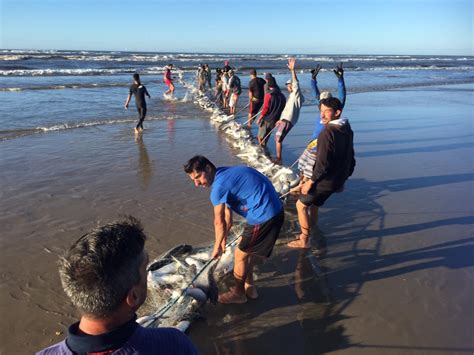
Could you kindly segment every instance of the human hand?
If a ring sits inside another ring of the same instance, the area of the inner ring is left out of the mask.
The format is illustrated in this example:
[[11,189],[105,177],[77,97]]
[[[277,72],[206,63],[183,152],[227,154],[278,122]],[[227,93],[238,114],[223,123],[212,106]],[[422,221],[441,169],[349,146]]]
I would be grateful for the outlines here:
[[313,181],[310,179],[301,185],[301,193],[305,195],[308,194],[308,193],[312,186],[313,185]]
[[297,58],[290,58],[288,61],[288,62],[287,66],[290,71],[293,71],[295,67],[296,59]]
[[128,110],[128,105],[124,105],[125,110]]
[[217,259],[218,258],[222,255],[224,251],[221,245],[219,244],[217,245],[215,245],[211,256],[213,259]]
[[315,68],[311,70],[312,79],[315,80],[316,80],[316,78],[318,74],[321,69],[321,66],[318,64]]
[[257,125],[260,126],[262,121],[262,117],[261,117],[257,119]]
[[336,67],[336,69],[332,71],[334,72],[338,79],[342,79],[343,77],[344,72],[342,62]]

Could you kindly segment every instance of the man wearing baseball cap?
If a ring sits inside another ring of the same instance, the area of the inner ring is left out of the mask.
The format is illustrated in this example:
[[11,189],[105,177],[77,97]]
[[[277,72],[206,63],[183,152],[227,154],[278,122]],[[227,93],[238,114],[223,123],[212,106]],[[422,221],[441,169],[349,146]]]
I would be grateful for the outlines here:
[[295,69],[296,58],[289,58],[287,66],[291,73],[292,78],[285,83],[289,94],[285,107],[280,117],[280,120],[276,122],[277,130],[275,135],[276,149],[276,157],[274,161],[277,164],[281,164],[282,156],[282,142],[288,133],[296,123],[299,117],[301,107],[304,101],[304,97],[301,93]]

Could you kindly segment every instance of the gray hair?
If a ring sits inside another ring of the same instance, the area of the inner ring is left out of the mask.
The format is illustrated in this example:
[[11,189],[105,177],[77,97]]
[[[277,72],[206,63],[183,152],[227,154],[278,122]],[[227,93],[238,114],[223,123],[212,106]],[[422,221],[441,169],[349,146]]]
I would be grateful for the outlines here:
[[117,221],[95,229],[81,237],[59,260],[59,272],[62,285],[65,292],[75,306],[84,314],[97,318],[102,318],[111,315],[119,306],[131,288],[140,282],[140,269],[144,256],[143,251],[146,237],[139,221],[131,216],[126,216]]

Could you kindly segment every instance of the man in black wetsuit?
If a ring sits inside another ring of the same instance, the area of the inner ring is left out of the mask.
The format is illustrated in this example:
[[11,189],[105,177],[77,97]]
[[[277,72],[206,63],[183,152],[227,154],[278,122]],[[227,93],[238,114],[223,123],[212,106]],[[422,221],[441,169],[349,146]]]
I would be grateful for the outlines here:
[[145,99],[145,94],[149,98],[151,97],[148,92],[145,86],[141,84],[139,74],[135,73],[133,76],[134,83],[130,86],[129,93],[124,106],[126,110],[127,109],[133,93],[135,97],[135,101],[139,117],[139,121],[135,128],[135,133],[139,133],[143,131],[143,122],[145,118],[147,110],[147,107]]

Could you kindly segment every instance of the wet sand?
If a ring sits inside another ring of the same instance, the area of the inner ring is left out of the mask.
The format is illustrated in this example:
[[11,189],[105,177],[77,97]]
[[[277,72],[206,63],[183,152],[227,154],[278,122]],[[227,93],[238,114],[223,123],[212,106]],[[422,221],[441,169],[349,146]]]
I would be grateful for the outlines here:
[[[250,354],[263,351],[278,354],[342,353],[347,354],[465,354],[474,352],[472,332],[474,313],[472,303],[474,274],[472,181],[474,177],[472,111],[473,85],[465,85],[349,95],[345,112],[355,132],[357,167],[344,192],[331,197],[320,213],[320,231],[327,237],[329,248],[325,258],[311,258],[311,253],[288,249],[283,243],[296,233],[295,226],[283,235],[271,259],[258,268],[260,299],[240,306],[207,306],[203,312],[207,319],[192,324],[189,334],[203,354]],[[208,200],[209,191],[194,188],[182,170],[182,165],[192,154],[203,153],[220,166],[240,163],[223,138],[210,124],[206,114],[197,110],[196,119],[147,122],[143,141],[135,141],[127,125],[114,125],[40,135],[2,142],[0,165],[2,210],[0,221],[4,229],[0,241],[2,340],[0,353],[30,353],[62,339],[67,325],[78,317],[60,288],[56,266],[57,256],[81,235],[98,224],[113,220],[119,213],[130,213],[141,219],[149,237],[147,247],[152,257],[180,242],[197,245],[213,241],[212,208]],[[284,163],[290,166],[302,150],[313,127],[315,106],[304,107],[298,124],[285,140]],[[291,205],[287,212],[287,221],[295,221]]]
[[[473,86],[459,86],[352,95],[348,97],[345,115],[350,118],[355,135],[357,166],[343,193],[332,196],[320,212],[320,230],[328,240],[328,252],[325,258],[316,258],[282,245],[276,248],[274,256],[260,268],[258,284],[261,298],[243,305],[206,307],[207,319],[192,325],[189,334],[204,354],[321,354],[472,354],[474,347],[473,333],[474,311],[472,303],[474,278],[473,227],[474,223],[473,194],[473,143],[472,112]],[[289,133],[285,158],[288,166],[294,160],[291,151],[303,129],[311,127],[308,108],[293,132]],[[289,240],[291,236],[283,235],[282,242]]]

